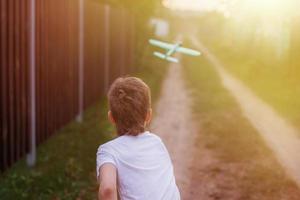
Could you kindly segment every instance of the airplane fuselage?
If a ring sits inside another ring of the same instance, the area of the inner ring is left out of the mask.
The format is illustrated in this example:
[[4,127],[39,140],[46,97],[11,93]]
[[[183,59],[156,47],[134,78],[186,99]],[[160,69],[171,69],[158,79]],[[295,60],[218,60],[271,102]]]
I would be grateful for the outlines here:
[[181,43],[177,43],[172,49],[168,50],[166,54],[165,53],[166,57],[166,58],[170,56],[175,52],[176,52],[176,51],[182,44]]

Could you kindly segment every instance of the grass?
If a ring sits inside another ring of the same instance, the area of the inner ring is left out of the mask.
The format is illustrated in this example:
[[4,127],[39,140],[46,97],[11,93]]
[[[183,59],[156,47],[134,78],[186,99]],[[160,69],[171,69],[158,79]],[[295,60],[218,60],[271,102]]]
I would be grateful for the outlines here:
[[[274,157],[272,152],[268,149],[260,136],[243,115],[238,105],[226,89],[223,88],[220,80],[210,63],[203,57],[194,61],[190,60],[185,62],[185,75],[188,85],[191,89],[194,104],[193,105],[194,114],[198,124],[202,140],[205,140],[206,147],[216,153],[221,165],[229,166],[235,172],[225,171],[221,171],[223,176],[228,176],[234,181],[225,183],[228,190],[234,190],[241,194],[241,199],[259,199],[270,200],[285,199],[294,200],[299,199],[300,191],[294,182],[289,179],[277,161]],[[210,170],[216,171],[214,168]],[[200,135],[198,139],[200,141]]]
[[95,155],[98,145],[110,139],[113,130],[106,120],[106,110],[105,101],[102,102],[86,111],[83,124],[72,122],[53,136],[43,144],[39,146],[38,150],[37,165],[31,169],[27,167],[24,159],[18,162],[11,168],[2,175],[0,183],[0,193],[1,199],[74,199],[78,198],[87,199],[95,199],[97,188],[95,173]]
[[214,52],[217,57],[224,63],[227,69],[244,82],[249,87],[261,98],[272,106],[279,113],[286,118],[293,124],[300,129],[299,120],[300,122],[300,95],[299,78],[299,70],[294,72],[289,71],[288,61],[275,63],[274,58],[269,57],[268,62],[259,60],[262,55],[249,56],[245,55],[239,55],[239,52],[234,52],[233,50],[225,51],[223,46],[212,43],[209,46]]
[[[48,140],[38,147],[37,156],[37,165],[33,168],[28,168],[24,159],[20,160],[4,173],[0,175],[0,200],[23,199],[38,200],[57,199],[65,200],[84,199],[96,199],[98,187],[96,180],[95,167],[96,152],[99,145],[111,139],[115,136],[113,127],[106,121],[107,111],[106,100],[102,99],[97,105],[93,106],[85,112],[83,124],[72,122],[56,133]],[[166,69],[166,65],[158,60],[150,57],[151,53],[144,54],[148,61],[147,63],[142,63],[133,75],[140,77],[149,85],[152,91],[152,97],[154,104],[160,92],[160,84],[164,76]],[[158,65],[160,69],[157,70]]]

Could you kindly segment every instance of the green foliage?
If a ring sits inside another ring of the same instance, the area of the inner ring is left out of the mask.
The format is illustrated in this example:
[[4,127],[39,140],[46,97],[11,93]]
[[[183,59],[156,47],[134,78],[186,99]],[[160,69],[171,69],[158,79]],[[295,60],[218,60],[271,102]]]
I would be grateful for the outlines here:
[[111,133],[113,129],[108,123],[106,119],[106,108],[103,100],[102,103],[88,110],[83,124],[73,122],[64,128],[38,148],[38,155],[37,164],[34,168],[30,169],[26,167],[25,160],[20,161],[2,175],[0,183],[0,193],[1,199],[74,199],[78,198],[89,199],[95,199],[97,192],[97,186],[95,174],[95,154],[98,146],[112,137]]
[[[261,23],[260,19],[252,19],[252,21],[245,21],[244,24],[238,23],[232,18],[220,20],[220,15],[211,14],[198,19],[200,26],[198,30],[198,35],[210,50],[217,56],[230,72],[246,83],[258,96],[271,105],[280,113],[291,121],[300,128],[299,124],[300,116],[299,112],[300,108],[300,91],[299,87],[300,81],[300,60],[299,55],[300,49],[299,40],[300,30],[298,25],[300,20],[299,17],[292,18],[276,27],[271,35],[264,32],[266,24]],[[271,23],[269,26],[273,27]]]

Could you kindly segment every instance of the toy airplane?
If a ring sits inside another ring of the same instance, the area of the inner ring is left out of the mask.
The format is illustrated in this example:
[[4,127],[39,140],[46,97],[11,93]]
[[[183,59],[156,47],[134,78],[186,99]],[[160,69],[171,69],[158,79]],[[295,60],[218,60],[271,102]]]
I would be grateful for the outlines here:
[[199,56],[201,53],[198,51],[187,48],[182,47],[182,43],[180,42],[173,44],[160,41],[154,39],[150,39],[149,42],[151,45],[159,47],[168,51],[164,54],[159,52],[155,52],[153,53],[156,57],[172,62],[178,63],[179,61],[177,58],[171,57],[172,54],[176,52],[178,52],[193,56]]

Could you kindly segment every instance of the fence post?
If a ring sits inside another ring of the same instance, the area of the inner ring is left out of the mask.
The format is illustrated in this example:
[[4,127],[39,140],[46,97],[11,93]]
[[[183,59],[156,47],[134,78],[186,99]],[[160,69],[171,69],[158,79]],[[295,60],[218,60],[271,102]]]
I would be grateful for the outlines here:
[[35,58],[36,54],[35,45],[35,40],[36,12],[36,7],[35,0],[31,0],[30,3],[30,30],[29,39],[30,43],[29,48],[29,58],[30,68],[29,72],[30,88],[30,144],[30,150],[28,154],[27,155],[27,165],[30,166],[34,166],[36,162],[36,96],[35,92],[36,86],[36,80],[35,73],[36,67]]
[[82,122],[83,118],[84,96],[84,13],[84,0],[79,0],[79,57],[78,76],[78,82],[79,80],[78,87],[78,104],[78,113],[77,120],[78,122]]
[[104,68],[104,89],[105,93],[108,89],[109,87],[109,74],[110,56],[110,19],[110,9],[109,5],[105,5],[104,18],[104,30],[105,34],[104,38],[105,46],[104,56],[105,61]]
[[129,35],[130,39],[130,45],[129,43],[130,49],[130,56],[129,60],[130,59],[129,64],[130,74],[134,69],[134,60],[135,62],[134,57],[134,49],[135,45],[134,41],[135,37],[135,23],[134,19],[132,15],[130,15],[130,37]]
[[120,74],[121,76],[125,75],[125,71],[128,70],[124,68],[128,67],[126,65],[125,59],[126,57],[125,53],[128,49],[126,48],[128,48],[126,40],[126,33],[125,24],[127,25],[129,25],[125,23],[127,23],[127,18],[125,9],[123,8],[121,12],[121,19],[119,20],[123,20],[121,22],[121,41],[122,39],[121,43],[122,47],[121,58],[121,63],[122,61]]

